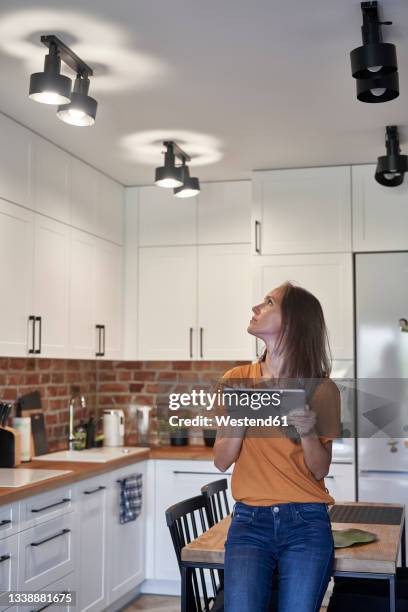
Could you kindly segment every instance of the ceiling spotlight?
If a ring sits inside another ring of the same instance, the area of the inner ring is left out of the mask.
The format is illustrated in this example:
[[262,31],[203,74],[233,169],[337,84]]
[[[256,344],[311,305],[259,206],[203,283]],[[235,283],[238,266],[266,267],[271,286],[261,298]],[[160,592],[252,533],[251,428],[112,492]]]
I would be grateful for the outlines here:
[[181,168],[182,172],[183,185],[174,189],[174,196],[181,198],[185,198],[192,197],[198,194],[200,191],[199,179],[196,177],[190,177],[189,169],[184,160]]
[[379,103],[395,99],[399,94],[399,88],[397,59],[395,45],[382,42],[381,25],[391,25],[392,22],[380,22],[378,14],[378,2],[361,2],[361,9],[363,17],[362,34],[363,45],[350,52],[352,76],[357,80],[357,98],[361,101],[371,103]]
[[[73,125],[84,126],[94,125],[97,106],[96,100],[88,95],[89,87],[89,77],[93,75],[93,70],[66,45],[54,35],[44,35],[40,37],[42,43],[49,48],[49,53],[45,58],[44,72],[32,74],[30,80],[29,97],[39,102],[58,105],[57,116],[65,122]],[[77,76],[72,93],[71,92],[71,79],[60,74],[62,60]]]
[[385,143],[387,155],[378,157],[375,178],[377,182],[384,186],[394,187],[402,184],[404,179],[404,175],[408,170],[408,156],[400,154],[399,138],[397,126],[387,126]]
[[70,103],[59,106],[57,112],[57,116],[66,123],[78,126],[91,126],[95,123],[95,119],[97,107],[97,101],[88,95],[90,81],[87,76],[78,75],[75,82],[73,91],[70,99]]
[[71,89],[71,79],[65,76],[60,74],[61,64],[61,60],[57,46],[52,43],[49,48],[49,53],[45,56],[44,67],[44,72],[33,73],[30,78],[29,97],[33,100],[42,103],[55,105],[69,102]]
[[155,181],[156,185],[166,188],[172,188],[181,187],[183,184],[181,167],[176,167],[175,164],[176,155],[180,156],[181,149],[172,141],[166,141],[163,143],[166,148],[164,166],[156,168],[155,175]]

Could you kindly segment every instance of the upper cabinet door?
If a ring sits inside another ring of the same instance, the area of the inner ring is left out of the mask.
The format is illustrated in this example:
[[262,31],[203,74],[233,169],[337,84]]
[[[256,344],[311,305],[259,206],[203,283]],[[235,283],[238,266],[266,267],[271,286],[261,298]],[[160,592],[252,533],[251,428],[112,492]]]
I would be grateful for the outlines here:
[[38,212],[65,223],[70,223],[70,185],[71,181],[70,172],[70,167],[71,157],[63,151],[42,138],[35,135],[33,155],[33,189],[34,209]]
[[376,182],[374,177],[375,171],[375,165],[352,166],[353,204],[353,251],[373,251],[404,250],[408,249],[408,187],[407,182],[397,187],[385,187]]
[[[38,326],[39,340],[41,351],[38,355],[46,357],[68,357],[68,315],[69,293],[69,228],[64,224],[40,215],[35,215],[34,268],[34,314],[41,317],[41,331]],[[88,296],[83,296],[85,300]]]
[[252,359],[252,345],[251,338],[246,331],[251,317],[251,292],[252,286],[250,244],[246,245],[234,245],[200,246],[198,250],[198,276],[199,332],[198,339],[199,357],[205,359],[237,360]]
[[28,325],[28,317],[34,314],[31,309],[32,305],[33,218],[34,214],[30,211],[0,199],[0,273],[2,293],[4,297],[0,317],[0,355],[5,356],[26,356],[29,348],[33,348],[32,343],[33,324]]
[[71,194],[71,224],[77,228],[95,234],[96,214],[95,212],[96,208],[97,178],[98,172],[88,165],[77,159],[73,158],[71,166],[71,175],[72,179]]
[[253,233],[254,251],[258,254],[272,254],[342,252],[351,251],[351,229],[350,166],[340,167],[310,168],[257,172],[253,173],[254,189]]
[[184,360],[198,357],[198,348],[195,339],[197,312],[197,276],[196,247],[141,248],[139,252],[139,311],[138,315],[139,325],[138,335],[139,343],[139,360]]
[[139,188],[139,246],[178,246],[196,244],[197,240],[197,198],[178,198],[173,195],[173,190],[154,186]]
[[321,303],[328,329],[331,351],[335,359],[353,359],[353,307],[352,254],[318,254],[316,255],[293,255],[254,257],[254,297],[255,303],[260,303],[267,292],[287,281],[292,281],[306,289],[316,296]]
[[94,311],[94,304],[95,294],[94,290],[95,244],[96,238],[85,232],[71,228],[70,233],[70,286],[69,291],[70,295],[69,302],[69,358],[95,358],[96,348],[95,339],[96,333]]
[[202,183],[200,193],[198,197],[198,244],[250,243],[251,238],[250,232],[251,222],[251,181],[232,181],[227,182]]
[[98,172],[97,174],[96,197],[96,215],[95,219],[96,225],[96,234],[104,239],[109,240],[118,244],[123,244],[124,214],[124,187],[118,183]]
[[15,122],[0,114],[0,130],[2,141],[2,145],[0,148],[0,197],[31,208],[30,180],[32,133]]
[[72,169],[71,222],[74,227],[119,244],[123,244],[124,206],[124,187],[77,159],[72,159]]
[[[122,322],[123,300],[123,285],[122,248],[105,240],[95,238],[94,265],[94,313],[95,325],[104,325],[101,335],[101,351],[106,359],[122,359]],[[94,336],[99,346],[99,333]],[[97,345],[96,350],[100,351]]]

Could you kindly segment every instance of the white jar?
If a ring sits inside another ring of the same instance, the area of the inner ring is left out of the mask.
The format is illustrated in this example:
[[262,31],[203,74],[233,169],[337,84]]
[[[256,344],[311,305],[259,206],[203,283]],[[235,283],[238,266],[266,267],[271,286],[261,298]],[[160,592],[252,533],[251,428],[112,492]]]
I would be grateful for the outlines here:
[[27,462],[31,461],[31,417],[13,417],[12,424],[13,428],[21,434],[21,462]]

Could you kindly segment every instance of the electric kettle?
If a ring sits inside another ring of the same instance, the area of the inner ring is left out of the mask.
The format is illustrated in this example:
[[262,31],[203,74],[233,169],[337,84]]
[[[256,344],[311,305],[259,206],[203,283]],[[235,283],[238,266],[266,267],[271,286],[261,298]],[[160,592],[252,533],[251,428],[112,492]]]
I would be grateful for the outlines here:
[[124,446],[124,433],[125,429],[124,424],[124,414],[123,410],[111,409],[105,409],[103,412],[103,424],[104,446],[113,447]]

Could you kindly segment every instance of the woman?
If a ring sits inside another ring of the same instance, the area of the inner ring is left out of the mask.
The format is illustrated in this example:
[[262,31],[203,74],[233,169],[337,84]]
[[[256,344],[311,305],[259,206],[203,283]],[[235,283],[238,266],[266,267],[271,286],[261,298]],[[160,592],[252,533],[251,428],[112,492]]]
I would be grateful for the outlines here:
[[[268,610],[271,594],[272,578],[276,565],[279,572],[279,612],[318,612],[333,569],[334,547],[327,505],[335,502],[324,486],[324,477],[328,474],[331,462],[332,440],[340,435],[340,397],[337,387],[328,377],[330,370],[325,322],[319,301],[308,291],[287,283],[269,292],[261,304],[254,306],[248,332],[264,341],[267,349],[259,362],[235,368],[224,374],[224,379],[241,379],[268,379],[270,384],[282,387],[282,379],[301,379],[310,390],[307,406],[291,411],[287,421],[297,432],[298,442],[283,434],[285,427],[280,427],[278,435],[255,437],[248,429],[238,434],[219,430],[214,448],[214,464],[223,472],[235,463],[232,479],[232,494],[236,501],[225,549],[225,612],[262,612]],[[318,436],[317,427],[326,421],[325,436]],[[311,386],[306,379],[319,379]]]

